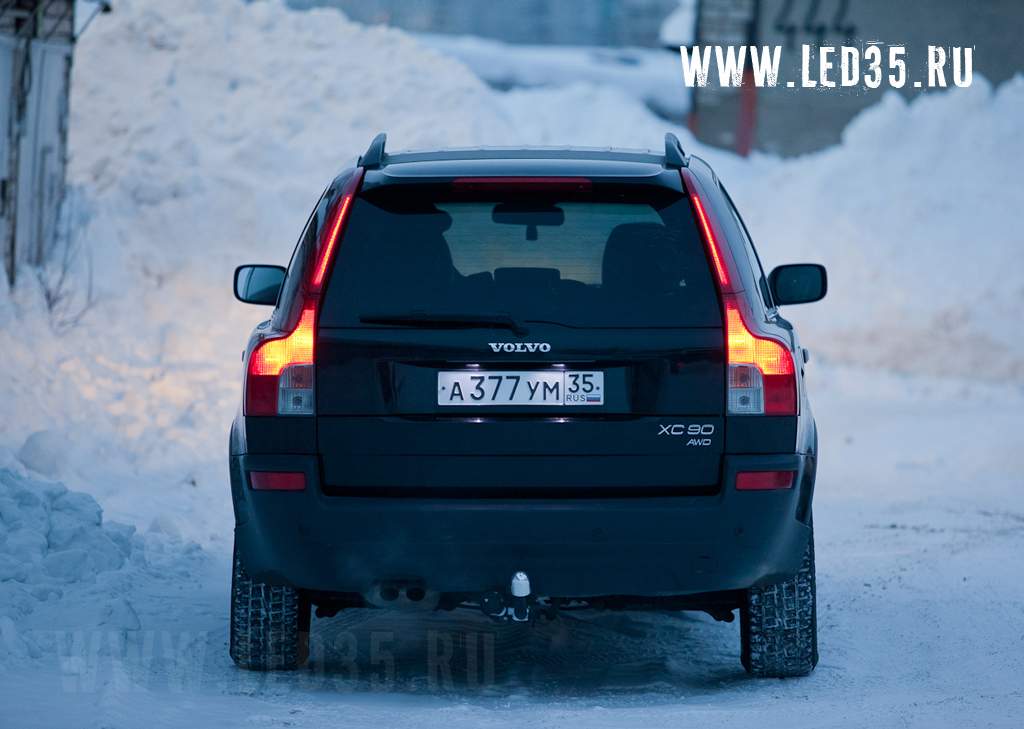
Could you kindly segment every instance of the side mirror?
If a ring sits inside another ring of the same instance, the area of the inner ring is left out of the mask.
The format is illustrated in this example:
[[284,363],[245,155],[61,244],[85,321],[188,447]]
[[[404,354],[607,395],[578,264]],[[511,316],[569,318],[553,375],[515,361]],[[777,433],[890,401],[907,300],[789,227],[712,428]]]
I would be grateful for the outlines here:
[[282,266],[260,265],[245,265],[236,268],[234,276],[234,295],[241,301],[245,303],[268,305],[275,305],[287,271]]
[[824,297],[827,291],[827,275],[824,267],[817,264],[793,264],[776,267],[769,275],[768,282],[773,298],[777,305],[808,303],[818,301]]

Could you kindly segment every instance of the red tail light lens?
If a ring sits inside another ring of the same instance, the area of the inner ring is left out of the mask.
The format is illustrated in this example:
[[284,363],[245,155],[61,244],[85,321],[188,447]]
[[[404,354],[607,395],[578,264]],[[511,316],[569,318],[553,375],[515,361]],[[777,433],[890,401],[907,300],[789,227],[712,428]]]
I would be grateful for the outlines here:
[[313,356],[315,309],[315,302],[307,302],[296,329],[290,334],[283,338],[266,341],[254,352],[249,362],[249,373],[253,375],[266,376],[277,376],[286,367],[293,364],[313,364]]
[[249,471],[251,489],[258,490],[301,491],[306,490],[306,483],[305,474],[300,472],[275,472]]
[[727,320],[728,350],[730,363],[754,364],[765,375],[794,375],[793,361],[789,351],[782,344],[770,339],[756,337],[749,331],[744,323],[734,296],[726,296],[725,300]]
[[[297,323],[290,333],[275,333],[263,340],[251,354],[247,365],[243,412],[246,416],[315,415],[314,353],[315,347],[316,313],[321,287],[330,268],[332,258],[343,233],[363,178],[364,168],[357,168],[344,181],[320,231],[313,265],[303,271],[303,277],[308,276],[307,285],[299,287],[297,297],[287,307],[302,303],[303,307]],[[285,319],[291,323],[294,309],[285,308]]]
[[698,193],[698,181],[688,170],[680,169],[680,175],[691,200],[708,255],[715,270],[724,307],[728,356],[727,409],[728,414],[751,414],[796,415],[798,407],[796,377],[792,355],[785,345],[771,338],[756,336],[746,324],[736,296],[736,289],[742,289],[742,282],[738,277],[733,284],[730,268],[735,272],[735,263],[727,246],[723,248],[715,235],[713,225],[713,210],[706,210]]
[[252,416],[294,415],[313,415],[313,367],[316,300],[306,301],[299,321],[294,331],[286,336],[265,341],[250,356],[247,372],[245,398],[245,415]]
[[792,488],[796,471],[739,472],[736,476],[735,489],[740,490],[786,490]]
[[758,414],[795,415],[797,411],[796,384],[795,369],[791,353],[783,344],[771,339],[755,336],[745,325],[735,295],[723,295],[726,317],[726,331],[729,367],[729,413],[734,414]]

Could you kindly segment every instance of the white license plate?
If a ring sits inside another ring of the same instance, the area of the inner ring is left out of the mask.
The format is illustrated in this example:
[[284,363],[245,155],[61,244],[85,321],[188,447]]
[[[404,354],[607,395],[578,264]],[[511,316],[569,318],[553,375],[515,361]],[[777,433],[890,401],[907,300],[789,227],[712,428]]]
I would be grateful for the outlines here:
[[604,405],[604,372],[559,371],[443,371],[438,373],[437,405],[456,406],[563,406]]

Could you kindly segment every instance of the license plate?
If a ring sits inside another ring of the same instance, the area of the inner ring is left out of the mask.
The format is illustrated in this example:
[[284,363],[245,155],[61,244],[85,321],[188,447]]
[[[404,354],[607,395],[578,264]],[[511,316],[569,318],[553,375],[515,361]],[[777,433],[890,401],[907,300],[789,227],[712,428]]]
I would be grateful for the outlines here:
[[454,406],[584,406],[604,404],[604,372],[560,371],[443,371],[438,373],[437,405]]

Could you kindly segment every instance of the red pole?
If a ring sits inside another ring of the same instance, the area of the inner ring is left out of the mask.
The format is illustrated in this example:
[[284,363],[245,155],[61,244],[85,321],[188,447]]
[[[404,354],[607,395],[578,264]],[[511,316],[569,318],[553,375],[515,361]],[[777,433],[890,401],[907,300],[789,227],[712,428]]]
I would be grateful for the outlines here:
[[740,90],[740,99],[737,126],[735,152],[744,157],[748,156],[753,146],[756,129],[757,92],[752,69],[748,67],[744,72]]

